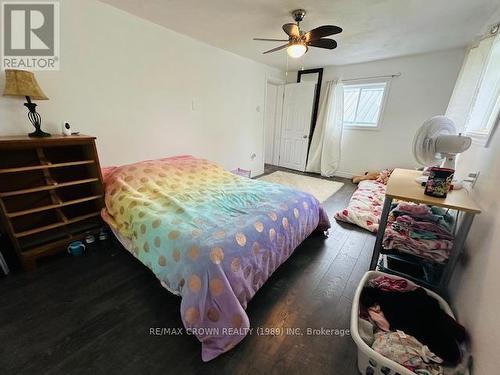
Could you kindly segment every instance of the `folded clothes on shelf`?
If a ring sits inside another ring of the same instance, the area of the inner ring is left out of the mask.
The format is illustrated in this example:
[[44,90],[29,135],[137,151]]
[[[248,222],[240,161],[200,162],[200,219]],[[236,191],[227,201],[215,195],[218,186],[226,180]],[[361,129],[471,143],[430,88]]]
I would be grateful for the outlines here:
[[428,239],[432,240],[437,239],[445,239],[452,240],[453,236],[451,232],[440,225],[433,222],[424,221],[420,221],[408,215],[403,215],[395,218],[393,222],[393,227],[398,227],[402,231],[406,231],[411,238],[422,239]]
[[423,204],[419,204],[407,202],[401,202],[392,209],[391,214],[396,217],[398,216],[407,215],[413,217],[416,221],[432,222],[440,226],[449,232],[451,232],[454,221],[453,216],[449,214],[448,209],[444,209],[436,206],[430,206]]
[[452,246],[452,241],[442,239],[434,240],[425,240],[415,239],[410,237],[404,233],[399,232],[391,227],[387,227],[385,233],[383,243],[384,250],[395,249],[401,252],[407,253],[431,260],[440,263],[444,263],[449,257]]
[[444,263],[449,257],[453,244],[453,237],[452,230],[454,222],[453,216],[449,214],[447,210],[442,209],[438,207],[430,207],[426,205],[401,202],[393,208],[389,216],[388,221],[383,240],[383,248],[387,250],[393,249],[431,260],[440,263]]

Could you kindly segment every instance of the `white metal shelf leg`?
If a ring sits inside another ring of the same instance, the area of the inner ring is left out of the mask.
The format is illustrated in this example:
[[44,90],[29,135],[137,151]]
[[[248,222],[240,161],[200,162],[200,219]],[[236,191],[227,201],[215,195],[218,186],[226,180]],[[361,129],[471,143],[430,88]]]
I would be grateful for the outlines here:
[[440,281],[439,287],[441,291],[445,293],[447,292],[447,288],[453,274],[454,270],[463,251],[468,233],[471,227],[475,214],[467,212],[464,212],[462,220],[456,234],[453,244],[452,250],[449,258]]

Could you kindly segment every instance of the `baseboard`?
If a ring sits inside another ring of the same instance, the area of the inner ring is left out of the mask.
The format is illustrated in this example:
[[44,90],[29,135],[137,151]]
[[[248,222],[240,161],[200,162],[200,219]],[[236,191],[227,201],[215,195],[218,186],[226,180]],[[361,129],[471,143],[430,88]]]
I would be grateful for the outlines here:
[[333,175],[338,177],[352,179],[352,177],[356,174],[354,174],[351,172],[338,171],[334,173],[335,174]]
[[264,174],[265,173],[263,167],[261,170],[260,168],[256,170],[252,170],[251,173],[251,178],[255,178],[260,176]]

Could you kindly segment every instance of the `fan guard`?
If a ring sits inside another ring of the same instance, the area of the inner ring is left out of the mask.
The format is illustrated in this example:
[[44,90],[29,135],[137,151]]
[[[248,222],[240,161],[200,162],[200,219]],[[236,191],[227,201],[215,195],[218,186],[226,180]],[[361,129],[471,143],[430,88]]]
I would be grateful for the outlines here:
[[426,166],[437,165],[447,156],[441,154],[436,149],[436,140],[441,136],[456,135],[456,129],[452,120],[444,116],[435,116],[425,122],[416,133],[413,144],[413,151],[415,158],[419,164]]

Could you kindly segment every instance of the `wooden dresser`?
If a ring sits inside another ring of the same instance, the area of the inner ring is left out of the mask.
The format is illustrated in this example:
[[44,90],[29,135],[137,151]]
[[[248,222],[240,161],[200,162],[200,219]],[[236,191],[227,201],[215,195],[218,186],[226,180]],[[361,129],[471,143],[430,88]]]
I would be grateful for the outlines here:
[[97,230],[102,224],[100,216],[104,195],[101,172],[94,137],[86,136],[55,136],[45,138],[30,138],[26,136],[0,137],[0,204],[2,232],[9,236],[13,247],[24,269],[31,270],[35,268],[37,259],[49,255],[65,250],[69,242],[83,238],[87,232]]

